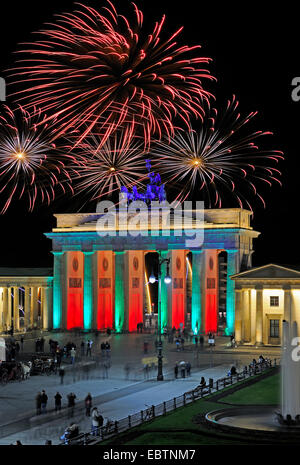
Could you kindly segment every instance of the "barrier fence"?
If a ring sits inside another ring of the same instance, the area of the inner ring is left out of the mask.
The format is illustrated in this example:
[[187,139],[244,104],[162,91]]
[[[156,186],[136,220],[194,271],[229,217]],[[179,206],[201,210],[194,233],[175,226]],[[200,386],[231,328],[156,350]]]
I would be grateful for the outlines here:
[[62,444],[69,445],[81,445],[95,444],[137,426],[154,419],[159,416],[165,415],[169,412],[174,411],[178,408],[192,403],[196,400],[217,392],[246,379],[263,374],[267,370],[274,368],[279,365],[278,359],[265,361],[240,372],[233,375],[224,377],[217,380],[209,379],[209,383],[203,386],[198,385],[195,389],[186,392],[182,395],[156,405],[149,406],[148,408],[120,420],[114,421],[108,419],[106,424],[100,427],[96,427],[93,431],[82,433],[73,438],[65,438]]

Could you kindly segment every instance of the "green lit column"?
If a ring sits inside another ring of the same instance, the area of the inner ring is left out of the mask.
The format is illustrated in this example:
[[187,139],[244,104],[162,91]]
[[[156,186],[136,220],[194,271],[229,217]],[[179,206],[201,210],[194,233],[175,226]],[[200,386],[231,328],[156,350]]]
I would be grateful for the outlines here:
[[226,335],[234,334],[235,328],[235,285],[234,281],[230,277],[235,274],[239,272],[240,265],[239,262],[239,250],[227,250],[227,275],[226,298],[226,327],[225,331]]
[[84,251],[84,278],[83,301],[83,311],[84,329],[89,331],[92,329],[93,315],[93,287],[92,264],[93,252]]
[[125,262],[125,250],[120,252],[115,252],[115,328],[116,332],[121,332],[123,328],[124,322],[125,301],[124,284]]
[[202,277],[203,255],[202,250],[192,250],[192,302],[191,321],[192,329],[194,334],[198,334],[201,328],[201,317],[202,283],[201,284]]
[[[161,331],[162,333],[164,327],[168,326],[168,291],[167,286],[164,281],[166,274],[166,266],[162,266],[161,269],[161,284],[162,282],[161,289],[161,319],[160,323]],[[161,251],[161,260],[164,260],[168,258],[168,251]]]
[[64,252],[52,252],[54,256],[53,284],[53,329],[61,329],[62,325],[62,261]]

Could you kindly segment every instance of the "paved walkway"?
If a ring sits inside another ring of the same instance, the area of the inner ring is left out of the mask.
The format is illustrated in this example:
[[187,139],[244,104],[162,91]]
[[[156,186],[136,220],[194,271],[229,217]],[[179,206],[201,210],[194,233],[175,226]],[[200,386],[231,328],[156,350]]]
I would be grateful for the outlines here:
[[[151,373],[152,379],[144,380],[142,360],[145,356],[155,356],[154,335],[135,334],[131,335],[114,335],[109,338],[104,334],[95,339],[95,335],[84,335],[85,340],[94,339],[93,353],[97,361],[101,361],[100,345],[103,340],[109,339],[111,344],[111,367],[108,372],[108,379],[103,378],[103,371],[99,367],[89,372],[89,379],[86,379],[86,373],[81,369],[67,370],[63,386],[58,376],[33,376],[27,381],[10,383],[5,386],[0,386],[0,444],[11,444],[18,439],[24,444],[44,444],[46,439],[51,439],[54,445],[59,443],[59,437],[70,422],[66,415],[56,416],[52,413],[36,417],[34,409],[35,405],[34,398],[38,391],[45,389],[48,396],[48,411],[54,410],[54,394],[58,391],[63,395],[63,406],[66,406],[66,395],[72,391],[77,395],[74,421],[79,424],[81,431],[90,431],[90,418],[85,417],[83,401],[89,391],[104,418],[119,420],[144,409],[148,406],[158,404],[180,395],[198,385],[201,376],[217,379],[225,376],[232,364],[240,368],[262,353],[273,358],[279,355],[279,350],[270,348],[259,349],[259,354],[256,349],[239,350],[227,348],[228,338],[218,338],[216,347],[211,351],[206,345],[205,350],[197,352],[191,345],[182,352],[177,352],[174,345],[164,342],[164,368],[165,382],[156,382],[156,371]],[[192,375],[188,378],[174,380],[173,370],[175,362],[180,360],[190,361],[192,368]],[[60,333],[51,335],[47,336],[64,343],[70,340],[79,346],[82,338]],[[33,352],[34,341],[27,339],[24,344],[24,351]],[[149,354],[143,354],[143,343],[146,338],[150,342]],[[124,365],[130,362],[131,369],[129,379],[125,379]],[[85,357],[84,361],[90,360]]]

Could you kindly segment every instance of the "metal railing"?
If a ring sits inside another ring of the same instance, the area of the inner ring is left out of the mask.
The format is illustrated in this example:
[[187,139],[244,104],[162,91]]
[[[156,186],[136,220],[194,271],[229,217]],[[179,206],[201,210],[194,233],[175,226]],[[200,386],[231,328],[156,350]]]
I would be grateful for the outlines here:
[[165,415],[169,412],[174,411],[178,408],[194,402],[198,399],[220,391],[243,380],[262,374],[266,371],[279,365],[278,359],[274,359],[259,363],[245,371],[239,372],[233,375],[220,378],[215,381],[211,378],[208,384],[203,386],[198,385],[195,389],[186,392],[182,395],[168,400],[156,405],[148,406],[148,408],[120,420],[114,421],[108,419],[105,426],[94,428],[94,431],[82,433],[75,437],[67,440],[64,444],[72,445],[79,444],[86,445],[99,442],[147,422],[152,420],[159,416]]

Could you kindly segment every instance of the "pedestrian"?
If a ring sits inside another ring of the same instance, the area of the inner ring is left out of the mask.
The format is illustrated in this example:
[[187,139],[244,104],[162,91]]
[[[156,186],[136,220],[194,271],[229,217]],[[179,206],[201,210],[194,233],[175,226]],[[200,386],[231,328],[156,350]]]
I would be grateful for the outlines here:
[[198,337],[196,336],[195,335],[194,340],[196,348],[198,347]]
[[101,352],[103,358],[105,355],[105,342],[104,341],[102,342],[100,348],[101,346]]
[[42,390],[41,399],[41,405],[42,413],[46,413],[48,411],[46,410],[47,404],[48,396],[46,395],[45,390]]
[[95,436],[99,436],[101,426],[103,425],[103,418],[101,414],[98,411],[97,407],[94,407],[92,410],[92,435]]
[[175,342],[176,346],[176,350],[179,351],[180,349],[180,342],[178,338],[176,338]]
[[36,415],[42,414],[41,413],[41,392],[38,392],[38,393],[35,399],[36,401]]
[[108,361],[105,361],[103,364],[103,379],[108,378],[108,370],[110,367],[110,365]]
[[85,348],[85,343],[83,340],[81,343],[81,347],[80,345],[81,349],[81,356],[84,356]]
[[21,345],[21,351],[23,352],[24,339],[23,334],[20,339]]
[[144,341],[144,354],[147,354],[148,350],[148,342],[146,341]]
[[182,364],[181,367],[181,377],[184,378],[185,378],[185,374],[186,368],[185,364]]
[[175,379],[179,378],[178,377],[178,366],[176,362],[174,369],[174,371]]
[[144,372],[144,379],[149,379],[149,366],[148,364],[144,364],[143,370]]
[[72,392],[67,396],[68,400],[69,417],[73,417],[74,414],[75,404],[76,395]]
[[200,387],[203,388],[206,386],[206,382],[204,377],[201,377],[200,383]]
[[105,349],[106,355],[109,359],[110,356],[110,345],[107,340],[105,344]]
[[43,352],[44,352],[44,347],[45,339],[42,337],[40,340],[40,351]]
[[124,368],[125,372],[125,379],[127,380],[129,379],[130,371],[130,364],[128,363],[126,363]]
[[86,412],[86,416],[90,416],[91,414],[92,401],[92,397],[90,393],[89,392],[85,399],[85,406]]
[[184,342],[185,342],[183,337],[181,337],[180,342],[182,352],[184,349]]
[[191,366],[190,362],[187,362],[186,364],[186,368],[187,376],[189,377],[191,373]]
[[61,401],[62,397],[60,393],[58,391],[54,397],[55,401],[55,411],[60,411],[61,409]]
[[200,343],[200,348],[203,349],[204,341],[204,337],[201,335],[199,339]]
[[65,372],[63,365],[59,370],[59,375],[61,380],[61,384],[63,384],[63,381],[65,373]]
[[16,355],[18,355],[20,351],[20,346],[18,342],[16,342],[15,345]]
[[87,343],[87,349],[86,354],[87,356],[91,356],[91,351],[92,341],[88,340]]
[[74,347],[73,346],[70,352],[71,358],[71,363],[74,364],[75,362],[76,351]]

